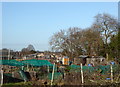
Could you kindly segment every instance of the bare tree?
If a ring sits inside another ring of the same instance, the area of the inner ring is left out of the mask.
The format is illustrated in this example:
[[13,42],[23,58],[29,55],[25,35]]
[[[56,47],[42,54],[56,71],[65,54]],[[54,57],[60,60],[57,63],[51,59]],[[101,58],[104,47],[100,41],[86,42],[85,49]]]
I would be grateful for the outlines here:
[[91,28],[86,29],[81,32],[83,34],[80,42],[81,42],[82,47],[85,49],[87,55],[92,56],[92,55],[96,56],[100,55],[101,47],[103,46],[103,42],[99,32],[95,30],[95,29],[91,27]]
[[62,51],[64,48],[65,47],[61,44],[63,44],[65,40],[65,31],[64,30],[60,30],[60,31],[54,34],[53,35],[50,40],[49,44],[50,44],[53,51]]
[[95,23],[92,25],[93,26],[87,29],[83,29],[83,30],[79,28],[75,27],[73,28],[69,28],[69,29],[65,31],[66,30],[62,30],[58,32],[53,35],[50,41],[50,44],[53,50],[57,51],[61,51],[63,54],[72,58],[73,57],[77,57],[81,54],[96,55],[101,55],[101,52],[105,53],[104,50],[105,50],[107,54],[108,44],[112,35],[116,34],[118,26],[117,21],[116,19],[108,14],[99,14],[94,18],[96,18]]
[[100,32],[104,42],[105,46],[105,49],[107,55],[108,53],[108,44],[110,41],[111,36],[117,33],[118,29],[118,24],[117,19],[116,19],[110,15],[105,13],[103,14],[99,14],[95,16],[95,20],[96,19],[94,24],[94,28],[95,28]]
[[53,50],[57,51],[61,51],[63,55],[68,56],[71,58],[77,57],[81,55],[82,54],[92,55],[96,55],[96,56],[100,54],[101,53],[99,53],[101,49],[100,49],[103,44],[102,37],[101,39],[100,33],[93,28],[85,29],[83,30],[79,28],[73,27],[75,28],[69,28],[66,32],[65,30],[61,30],[61,31],[53,35],[50,41],[50,44]]
[[104,14],[106,13],[102,14],[99,14],[95,16],[96,20],[94,24],[94,26],[97,30],[98,28],[98,31],[100,31],[102,36],[103,36],[104,43],[107,44],[108,44],[110,38],[114,33],[115,35],[118,30],[118,24],[117,19],[116,19],[110,15],[108,14]]
[[64,55],[69,56],[71,58],[75,57],[76,56],[80,55],[81,51],[80,38],[80,34],[78,33],[82,30],[80,28],[74,27],[75,28],[70,28],[66,31],[64,30],[60,30],[62,31],[58,32],[52,36],[51,41],[50,39],[50,44],[53,50],[57,51],[61,51]]

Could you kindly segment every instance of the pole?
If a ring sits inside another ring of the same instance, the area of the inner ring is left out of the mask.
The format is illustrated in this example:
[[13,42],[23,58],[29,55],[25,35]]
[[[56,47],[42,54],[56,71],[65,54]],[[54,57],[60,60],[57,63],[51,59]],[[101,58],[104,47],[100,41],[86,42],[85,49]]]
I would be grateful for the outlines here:
[[81,62],[81,77],[82,85],[84,82],[83,73],[82,64]]
[[55,64],[54,62],[52,74],[51,85],[53,85],[52,82],[53,84],[54,74]]
[[0,68],[2,68],[1,71],[1,82],[0,87],[3,85],[3,67]]
[[48,74],[49,72],[49,64],[48,66]]
[[27,63],[27,71],[29,71],[29,65]]
[[111,71],[111,82],[113,82],[113,69],[112,64],[110,65]]
[[24,66],[22,66],[22,70],[24,70]]
[[14,77],[14,72],[12,72],[12,77]]
[[10,53],[10,48],[8,51],[8,59],[9,61]]
[[108,53],[106,53],[106,56],[108,62]]

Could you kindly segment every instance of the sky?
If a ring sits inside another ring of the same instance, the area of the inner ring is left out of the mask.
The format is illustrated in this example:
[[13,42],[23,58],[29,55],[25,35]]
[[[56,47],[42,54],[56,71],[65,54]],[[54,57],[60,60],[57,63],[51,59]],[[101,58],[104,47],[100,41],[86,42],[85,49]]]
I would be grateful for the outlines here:
[[94,21],[94,16],[95,16],[99,13],[107,13],[117,18],[118,16],[118,3],[116,2],[3,2],[2,5],[2,48],[8,48],[16,51],[26,47],[30,44],[32,44],[36,50],[43,51],[50,50],[49,41],[52,35],[57,32],[61,29],[67,29],[71,27],[78,27],[84,29],[91,26]]

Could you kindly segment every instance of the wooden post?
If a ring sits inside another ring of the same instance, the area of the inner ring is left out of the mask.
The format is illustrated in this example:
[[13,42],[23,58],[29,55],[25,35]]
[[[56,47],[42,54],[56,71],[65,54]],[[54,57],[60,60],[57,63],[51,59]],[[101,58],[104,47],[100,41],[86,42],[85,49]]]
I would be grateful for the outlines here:
[[12,77],[14,77],[14,72],[12,72]]
[[84,82],[83,73],[82,64],[81,62],[81,79],[82,85]]
[[27,71],[29,71],[29,65],[27,63]]
[[1,82],[0,87],[3,85],[3,67],[0,68],[2,68],[1,71]]
[[106,58],[108,62],[108,53],[106,53]]
[[48,66],[48,74],[49,72],[49,64]]
[[24,66],[22,66],[22,70],[24,70]]
[[113,68],[111,63],[110,67],[111,71],[111,82],[113,82]]
[[54,62],[52,74],[51,85],[53,85],[52,82],[53,84],[54,74],[55,64]]
[[8,49],[8,61],[10,57],[10,49]]

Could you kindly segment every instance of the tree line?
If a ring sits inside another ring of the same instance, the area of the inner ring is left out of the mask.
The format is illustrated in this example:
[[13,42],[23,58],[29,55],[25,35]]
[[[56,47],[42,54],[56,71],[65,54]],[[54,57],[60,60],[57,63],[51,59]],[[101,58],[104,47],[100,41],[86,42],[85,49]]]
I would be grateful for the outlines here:
[[58,51],[62,53],[63,55],[68,56],[71,58],[78,57],[81,55],[97,56],[101,56],[111,58],[117,59],[120,58],[120,35],[118,19],[114,17],[109,14],[105,13],[101,14],[97,14],[95,17],[95,21],[94,22],[89,28],[83,29],[76,27],[70,27],[69,29],[65,30],[63,29],[55,33],[54,33],[49,42],[50,45],[53,51]]

